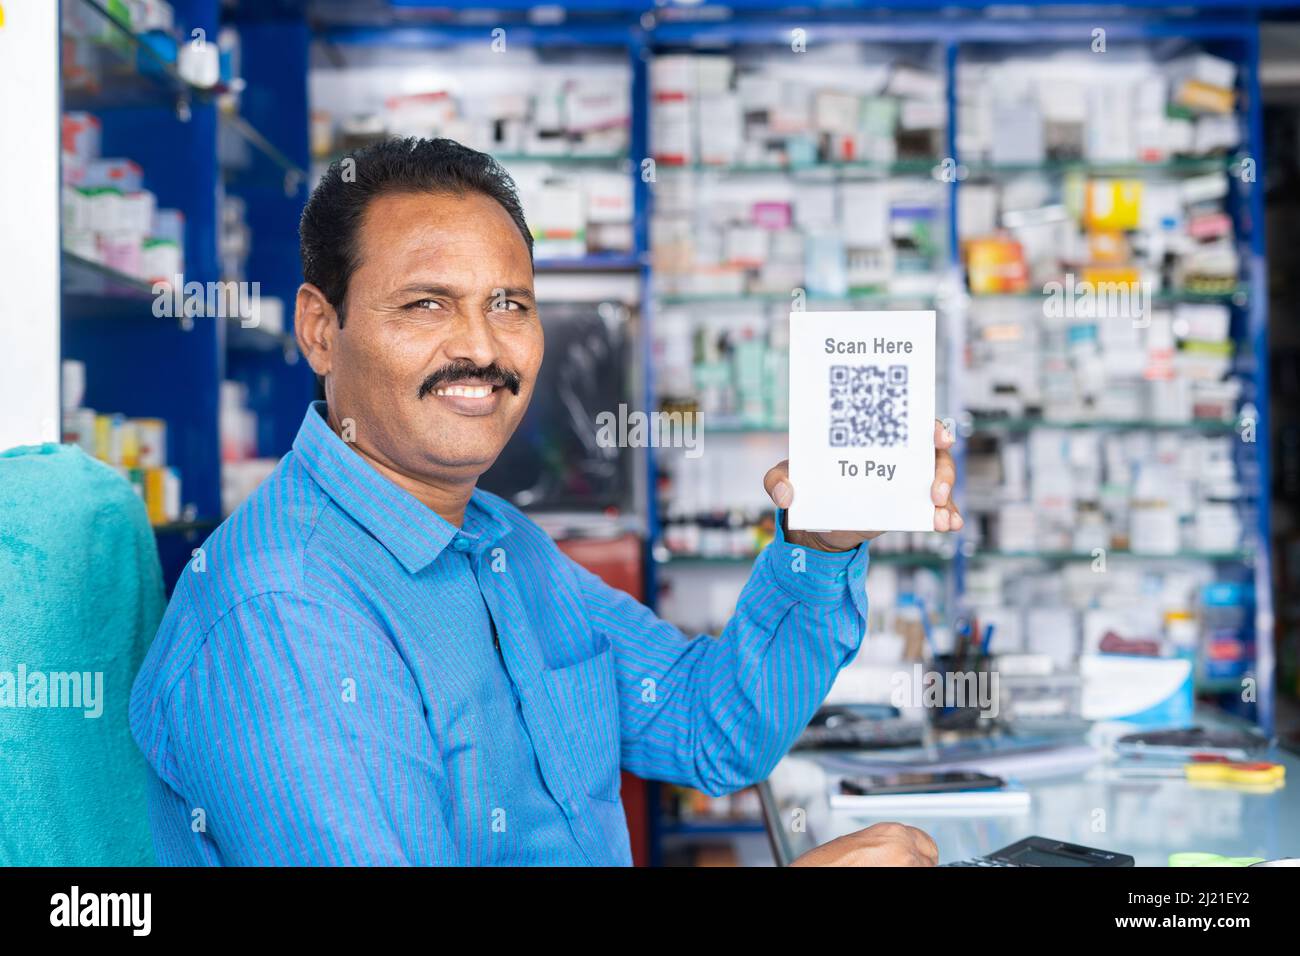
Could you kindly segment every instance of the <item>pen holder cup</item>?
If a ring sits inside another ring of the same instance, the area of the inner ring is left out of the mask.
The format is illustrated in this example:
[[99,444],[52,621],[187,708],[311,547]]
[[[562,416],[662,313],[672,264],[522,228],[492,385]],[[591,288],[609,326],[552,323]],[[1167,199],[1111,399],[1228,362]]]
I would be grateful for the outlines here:
[[938,730],[992,731],[999,704],[997,683],[994,677],[994,658],[990,655],[965,655],[941,654],[932,656],[929,667],[928,680],[935,683],[927,691],[926,698],[932,727]]

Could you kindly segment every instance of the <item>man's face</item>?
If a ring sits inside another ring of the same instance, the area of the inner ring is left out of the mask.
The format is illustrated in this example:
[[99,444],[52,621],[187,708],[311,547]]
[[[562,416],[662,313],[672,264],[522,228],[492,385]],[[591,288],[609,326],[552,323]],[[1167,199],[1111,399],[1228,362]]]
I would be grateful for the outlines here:
[[368,207],[358,237],[358,263],[349,283],[343,328],[335,334],[326,377],[327,399],[336,428],[345,416],[355,421],[354,439],[362,451],[403,473],[419,479],[474,480],[494,462],[526,411],[543,353],[543,336],[533,292],[533,274],[527,246],[511,216],[492,198],[473,192],[464,195],[394,194],[377,197]]

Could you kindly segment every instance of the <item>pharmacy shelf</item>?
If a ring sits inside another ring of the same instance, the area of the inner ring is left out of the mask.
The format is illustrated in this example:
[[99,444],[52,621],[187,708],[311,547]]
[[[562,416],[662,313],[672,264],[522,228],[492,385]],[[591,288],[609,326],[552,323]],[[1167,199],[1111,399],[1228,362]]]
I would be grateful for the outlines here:
[[[1056,176],[1078,175],[1176,179],[1233,169],[1239,161],[1236,155],[1150,164],[1128,163],[1049,162],[1015,166],[962,161],[956,149],[957,133],[956,63],[965,44],[976,42],[1011,43],[1018,51],[1050,39],[1070,40],[1091,33],[1088,24],[1031,13],[1023,19],[996,22],[991,16],[970,22],[890,22],[887,17],[871,22],[845,22],[850,16],[829,14],[824,22],[754,19],[748,22],[662,23],[651,32],[651,46],[669,52],[726,52],[746,44],[769,44],[775,49],[789,45],[790,28],[803,28],[811,50],[817,42],[858,40],[886,44],[917,42],[946,46],[950,156],[957,157],[956,175],[950,182],[949,270],[965,278],[959,256],[958,193],[965,181],[1029,175]],[[1111,40],[1200,39],[1240,43],[1248,71],[1255,53],[1253,23],[1195,18],[1173,22],[1124,19],[1122,23],[1106,23]],[[1237,287],[1208,294],[1188,289],[1165,289],[1151,296],[1156,304],[1217,302],[1241,309],[1258,306],[1262,298],[1262,246],[1256,228],[1252,243],[1258,262]],[[1026,560],[1059,564],[1094,560],[1093,555],[1056,552],[959,554],[942,566],[950,570],[955,594],[963,593],[966,562]],[[779,306],[789,294],[732,296],[675,294],[670,286],[656,297],[657,307]],[[1072,428],[1233,434],[1233,423],[1191,423],[1180,427],[1139,421],[1068,423]],[[1042,292],[999,296],[957,296],[955,302],[929,296],[929,303],[953,309],[960,325],[969,309],[1042,301]],[[1256,580],[1267,587],[1267,556],[1260,563],[1252,551],[1225,553],[1183,552],[1171,558],[1206,561],[1221,567],[1230,564],[1257,567]],[[710,175],[796,173],[778,166],[716,170],[697,165],[686,168],[698,173],[704,183]],[[1041,425],[1028,420],[982,421],[976,418],[975,430],[1029,431]],[[669,564],[738,565],[738,560],[669,556]],[[1111,550],[1106,555],[1122,562],[1171,560],[1168,556],[1146,556]],[[1271,688],[1263,693],[1256,718],[1267,726],[1271,719]],[[849,306],[837,301],[836,306],[867,308],[893,305],[887,297],[868,302],[853,296]],[[1268,640],[1267,612],[1258,616],[1256,647],[1262,649]],[[1258,123],[1252,125],[1248,154],[1260,156]],[[958,361],[948,369],[959,397],[963,368]],[[737,431],[776,436],[784,431],[744,425]],[[1269,653],[1257,651],[1256,670],[1271,668]],[[664,166],[661,175],[665,181],[680,168]],[[1259,530],[1267,549],[1267,517]],[[1263,222],[1258,208],[1245,222]],[[828,308],[820,302],[807,304],[811,310]],[[1262,313],[1256,315],[1256,335],[1262,327]],[[962,461],[964,442],[953,453]],[[887,560],[873,553],[873,563]]]
[[533,164],[564,166],[618,166],[627,162],[629,158],[626,153],[611,153],[607,154],[559,154],[555,155],[539,154],[493,154],[493,158],[506,167],[514,165]]
[[627,162],[629,158],[626,153],[591,154],[570,153],[566,154],[492,154],[502,165],[523,164],[573,165],[577,166],[590,165],[615,165]]
[[225,322],[225,342],[227,349],[249,352],[278,352],[286,356],[297,351],[297,344],[294,336],[285,332],[274,332],[256,327],[245,327],[239,319],[227,318]]
[[[1257,556],[1253,551],[1181,551],[1166,553],[1150,553],[1104,548],[1105,559],[1152,561],[1202,561],[1220,563],[1253,563]],[[1091,552],[1055,551],[1011,551],[977,550],[967,558],[974,561],[1017,561],[1028,560],[1063,563],[1094,562],[1099,556]]]
[[256,143],[248,167],[223,172],[224,192],[243,199],[251,241],[244,269],[247,280],[259,282],[262,296],[277,298],[283,305],[283,331],[224,329],[235,334],[225,337],[223,379],[241,382],[247,389],[249,404],[258,421],[257,457],[278,458],[290,450],[308,403],[316,397],[318,384],[308,362],[301,360],[293,335],[293,309],[301,274],[297,227],[307,196],[309,160],[309,110],[306,78],[309,71],[311,31],[306,23],[292,19],[236,20],[241,43],[241,66],[245,87],[240,96],[239,117],[249,130],[274,135],[274,142]]
[[1234,156],[1195,158],[1180,158],[1163,162],[1102,163],[1078,160],[1063,160],[1040,163],[988,163],[976,161],[965,161],[957,167],[957,176],[974,177],[994,177],[1039,174],[1054,176],[1077,174],[1101,177],[1112,176],[1166,178],[1192,176],[1232,170],[1240,164],[1242,157]]
[[[539,154],[493,153],[493,158],[503,166],[508,167],[516,165],[549,165],[563,167],[609,166],[619,166],[627,162],[629,158],[627,153],[580,154]],[[351,154],[345,151],[333,153],[327,156],[313,157],[313,163],[328,165],[347,157]]]
[[[933,294],[879,291],[851,291],[844,297],[813,297],[805,299],[805,311],[829,310],[833,308],[868,309],[897,304],[910,304],[932,309],[938,298]],[[662,293],[657,296],[657,300],[663,307],[703,307],[732,304],[770,305],[781,303],[789,304],[793,298],[788,292],[778,293],[764,293],[756,292],[736,294],[692,294]]]
[[[97,111],[125,107],[135,108],[157,106],[160,102],[169,104],[182,119],[188,119],[195,103],[211,104],[228,91],[224,86],[202,87],[190,83],[180,75],[175,64],[164,58],[149,44],[111,14],[100,0],[67,0],[91,11],[109,24],[110,38],[96,43],[97,48],[105,53],[111,64],[105,86],[91,89],[65,89],[63,106],[65,110]],[[262,155],[286,172],[305,179],[306,173],[302,166],[292,160],[247,120],[236,113],[220,109],[219,119],[223,126],[241,138]]]
[[305,181],[307,174],[303,166],[289,157],[265,136],[243,116],[223,109],[219,113],[220,121],[224,127],[237,135],[288,177],[286,189],[295,190],[300,181]]
[[713,435],[767,435],[777,437],[788,437],[789,425],[750,424],[732,421],[717,422],[712,420],[704,420],[701,425],[704,432]]
[[581,257],[537,259],[534,269],[538,272],[593,272],[634,271],[640,269],[642,265],[641,258],[637,254],[607,253],[599,253]]
[[[204,284],[224,280],[218,247],[219,194],[240,194],[247,202],[252,240],[248,279],[290,304],[299,281],[296,224],[303,200],[307,151],[305,92],[308,29],[272,23],[241,26],[244,80],[240,112],[229,111],[224,88],[200,88],[185,81],[171,62],[109,14],[103,0],[65,0],[77,13],[105,21],[106,39],[94,47],[99,65],[94,86],[73,88],[78,78],[65,76],[63,109],[92,111],[101,121],[103,156],[126,156],[138,163],[160,207],[180,209],[185,218],[185,280]],[[170,590],[196,542],[218,523],[221,515],[218,392],[223,378],[247,380],[269,415],[263,424],[268,454],[287,450],[306,403],[314,396],[314,379],[288,337],[241,329],[209,316],[162,318],[154,315],[152,285],[65,251],[62,255],[62,356],[86,364],[87,405],[103,412],[162,418],[168,427],[169,464],[181,473],[184,520],[155,527],[166,583]],[[201,30],[214,44],[222,24],[221,0],[176,0],[178,27]],[[221,168],[226,140],[240,147],[245,166]],[[269,413],[271,405],[294,406],[293,421]]]
[[792,176],[846,173],[865,173],[886,176],[917,176],[941,179],[943,157],[931,157],[927,158],[902,159],[891,162],[852,161],[834,162],[820,162],[804,164],[751,164],[673,163],[661,161],[657,163],[657,171],[664,172],[718,173],[724,175],[768,175],[779,174]]
[[[931,23],[904,17],[855,18],[847,11],[791,20],[778,16],[729,21],[660,23],[651,32],[650,45],[665,52],[728,52],[743,45],[768,44],[774,49],[788,48],[791,28],[801,28],[811,51],[818,43],[859,41],[894,46],[908,42],[933,44],[946,50],[950,156],[955,157],[957,175],[950,182],[949,268],[963,278],[957,217],[959,192],[966,181],[1030,175],[1062,177],[1076,175],[1177,179],[1240,168],[1237,154],[1153,164],[1066,162],[1003,165],[964,161],[956,149],[959,115],[956,84],[958,59],[970,44],[997,44],[1015,53],[1031,53],[1046,42],[1077,42],[1097,25],[1059,14],[1028,10],[1023,17],[1004,20],[989,16],[968,20],[936,17]],[[1238,286],[1208,293],[1192,289],[1165,289],[1151,296],[1155,304],[1222,303],[1235,309],[1233,329],[1248,328],[1246,339],[1238,339],[1239,353],[1254,352],[1255,362],[1239,362],[1254,393],[1244,396],[1259,406],[1267,395],[1267,331],[1261,189],[1253,188],[1233,212],[1239,242],[1249,249]],[[1258,109],[1258,26],[1249,18],[1193,16],[1171,19],[1118,16],[1105,23],[1110,42],[1202,41],[1242,66],[1244,101],[1247,105],[1245,154],[1259,158],[1263,154]],[[1171,556],[1150,556],[1108,549],[1106,557],[1129,563],[1181,560],[1208,562],[1234,576],[1253,567],[1256,589],[1255,672],[1261,683],[1260,703],[1252,716],[1267,729],[1272,721],[1271,601],[1269,596],[1268,505],[1264,494],[1255,533],[1259,547],[1229,552],[1184,552]],[[1032,561],[1060,564],[1095,560],[1092,554],[1039,551],[1020,554],[960,551],[948,565],[955,595],[963,594],[967,562]],[[1192,423],[1182,426],[1137,421],[1070,423],[1075,428],[1232,435],[1233,423]],[[960,295],[942,304],[955,311],[956,325],[964,328],[971,309],[1042,301],[1042,292],[996,296]],[[719,306],[728,298],[661,294],[657,306]],[[976,429],[1027,431],[1056,423],[1020,421],[982,422],[976,419]],[[1268,475],[1267,447],[1249,452],[1258,475]],[[959,399],[964,369],[958,359],[947,369]],[[764,304],[764,297],[731,297],[750,306]],[[963,480],[964,441],[954,451]],[[965,343],[958,341],[954,352],[960,356]],[[788,296],[773,296],[768,301],[775,304]]]
[[141,106],[154,105],[160,97],[170,97],[174,105],[185,109],[195,97],[207,92],[183,80],[175,66],[110,13],[101,0],[67,0],[100,20],[107,29],[104,36],[95,42],[95,47],[106,61],[107,84],[102,87],[82,89],[74,88],[64,89],[64,109],[98,109],[110,106]]
[[[970,179],[996,180],[1000,177],[1085,175],[1175,179],[1209,173],[1233,174],[1241,169],[1242,158],[1264,155],[1259,78],[1259,28],[1252,15],[1244,13],[1234,20],[1203,16],[1129,24],[1127,40],[1156,41],[1196,41],[1212,53],[1232,60],[1238,68],[1237,113],[1244,136],[1238,152],[1199,159],[1177,159],[1161,164],[1101,164],[1053,162],[999,166],[970,161],[956,153],[962,175],[953,187],[958,190]],[[1270,553],[1269,450],[1267,441],[1237,443],[1233,452],[1243,490],[1238,500],[1243,521],[1248,524],[1242,549],[1225,552],[1181,551],[1171,555],[1151,555],[1108,549],[1105,556],[1124,562],[1154,563],[1185,560],[1213,564],[1222,580],[1249,581],[1253,584],[1253,660],[1248,666],[1260,685],[1257,706],[1243,706],[1238,698],[1223,697],[1223,704],[1271,729],[1274,717],[1273,609]],[[1267,303],[1262,174],[1244,182],[1235,176],[1224,207],[1233,220],[1235,244],[1242,255],[1238,283],[1161,290],[1152,296],[1154,304],[1211,303],[1229,307],[1235,352],[1232,374],[1243,384],[1242,405],[1255,409],[1255,432],[1268,427]],[[1052,38],[1038,30],[1044,18],[1031,16],[1005,37],[964,37],[958,41],[962,52],[972,40],[982,59],[995,60],[1004,55],[1025,55]],[[1164,422],[1078,423],[1084,428],[1232,436],[1237,430],[1235,422],[1194,422],[1175,426]],[[1092,562],[1092,554],[1043,551],[1020,553],[976,551],[973,556],[962,555],[963,562],[1033,560],[1050,563]],[[1052,422],[990,425],[985,431],[1063,427]],[[991,297],[1009,302],[1042,300],[1041,292]],[[979,305],[984,297],[973,296],[967,301]],[[1120,38],[1107,24],[1110,39]]]
[[[65,251],[62,255],[61,355],[86,365],[85,405],[102,413],[162,418],[168,431],[168,464],[180,472],[182,512],[204,520],[215,519],[220,513],[220,470],[216,396],[221,378],[216,322],[154,316],[152,286]],[[186,279],[201,282],[216,281],[216,105],[196,98],[170,66],[93,0],[66,0],[78,14],[106,21],[108,49],[104,49],[102,83],[95,89],[72,89],[77,78],[64,75],[64,109],[91,109],[101,120],[102,155],[127,157],[139,164],[160,207],[180,209],[185,217]],[[217,35],[217,0],[187,0],[177,11],[211,36]],[[165,579],[170,587],[183,564],[182,548],[165,548],[162,540],[183,541],[185,535],[165,534],[159,538]]]
[[[764,44],[789,50],[793,29],[801,30],[808,50],[831,43],[858,42],[885,44],[917,43],[962,44],[978,43],[1034,45],[1053,43],[1078,43],[1080,37],[1090,38],[1099,21],[1069,9],[1070,4],[1058,4],[1055,11],[1035,13],[1027,3],[1028,15],[1012,17],[984,16],[965,18],[934,16],[934,2],[894,3],[883,4],[901,11],[897,16],[853,17],[852,12],[837,8],[793,18],[784,13],[704,20],[659,20],[649,33],[654,46],[674,50],[718,51],[742,44]],[[1175,18],[1154,13],[1118,14],[1104,19],[1108,42],[1129,41],[1253,39],[1256,29],[1252,16],[1234,15],[1221,4],[1189,4],[1184,10],[1209,9],[1210,13]],[[1144,6],[1169,8],[1172,4],[1148,2]],[[790,8],[791,3],[775,3],[771,6]],[[987,6],[970,0],[971,6]]]
[[[106,307],[113,312],[119,311],[114,304],[130,303],[142,305],[154,299],[152,283],[126,274],[63,249],[61,253],[62,291],[65,299],[74,298],[79,306],[75,311],[78,315],[103,313]],[[132,315],[149,315],[148,311],[136,308],[128,311]]]
[[1059,421],[1037,418],[1004,418],[992,416],[974,416],[969,427],[973,433],[990,432],[1027,432],[1037,429],[1089,430],[1108,431],[1158,431],[1191,432],[1206,434],[1234,434],[1240,427],[1240,423],[1215,420],[1202,420],[1183,422],[1170,422],[1150,420],[1081,420]]
[[[1188,290],[1167,290],[1152,292],[1151,301],[1154,305],[1164,305],[1184,303],[1201,303],[1243,306],[1248,304],[1250,297],[1250,289],[1245,286],[1238,286],[1227,291],[1209,292],[1200,292]],[[1040,301],[1046,299],[1046,293],[1039,291],[1028,291],[1024,292],[992,293],[971,294],[970,299],[975,302],[988,301],[1014,301],[1021,302]]]
[[[492,38],[492,30],[498,25],[494,20],[478,24],[450,22],[440,24],[392,25],[331,24],[320,27],[315,33],[316,38],[327,44],[432,50],[478,44],[486,45]],[[506,42],[515,47],[626,48],[635,41],[633,21],[604,19],[597,21],[579,21],[552,23],[510,23]]]

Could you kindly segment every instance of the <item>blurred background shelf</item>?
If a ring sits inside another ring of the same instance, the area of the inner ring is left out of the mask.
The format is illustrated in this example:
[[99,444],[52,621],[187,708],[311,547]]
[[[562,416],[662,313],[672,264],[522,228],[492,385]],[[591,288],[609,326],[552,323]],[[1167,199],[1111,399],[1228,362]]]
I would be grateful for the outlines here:
[[[155,297],[152,283],[123,273],[65,250],[61,254],[63,295],[80,307],[76,311],[97,311],[101,308],[111,308],[124,302],[139,305],[151,304]],[[131,313],[149,315],[149,309],[134,309]]]
[[631,254],[594,254],[589,256],[541,258],[535,261],[535,267],[538,272],[607,272],[634,271],[641,268],[641,263],[637,255]]
[[[1183,561],[1234,562],[1251,563],[1258,557],[1255,553],[1247,551],[1210,552],[1200,551],[1180,551],[1165,553],[1134,552],[1126,549],[1103,548],[1105,560],[1111,559],[1152,562]],[[1031,560],[1058,563],[1082,563],[1095,562],[1099,556],[1091,552],[1051,551],[1011,551],[977,550],[969,558],[974,561],[1006,561]]]
[[270,331],[256,327],[246,327],[240,319],[228,318],[225,322],[226,345],[229,349],[256,352],[278,352],[286,355],[296,352],[297,344],[293,334]]
[[[920,307],[933,307],[937,298],[933,294],[899,291],[851,290],[841,297],[821,296],[808,297],[804,301],[804,311],[829,310],[832,306],[844,309],[865,309],[886,307],[892,304],[907,304]],[[790,293],[766,293],[755,292],[739,294],[689,294],[665,293],[658,296],[658,303],[664,307],[682,306],[686,307],[746,304],[763,305],[791,303],[792,297]]]
[[258,154],[287,175],[286,187],[290,193],[308,177],[305,168],[288,156],[265,136],[244,117],[227,109],[221,109],[218,114],[221,126],[232,133],[255,150]]
[[1232,155],[1219,157],[1195,158],[1178,158],[1161,162],[1097,162],[1082,160],[1063,160],[1034,163],[1017,163],[963,162],[960,167],[962,172],[970,176],[1015,176],[1038,173],[1048,175],[1082,174],[1091,176],[1142,177],[1175,177],[1199,175],[1216,172],[1230,171],[1241,163],[1242,156]]
[[[65,0],[69,5],[84,11],[84,16],[104,26],[105,36],[88,41],[106,58],[99,63],[102,73],[68,76],[65,72],[64,109],[87,111],[127,108],[155,108],[161,105],[173,109],[182,120],[188,121],[195,103],[210,105],[219,102],[230,93],[230,87],[222,82],[206,88],[189,82],[180,74],[175,60],[164,55],[162,49],[168,49],[173,57],[176,53],[175,44],[159,48],[157,35],[138,35],[109,11],[108,6],[100,0]],[[218,113],[219,123],[276,166],[305,180],[306,173],[303,165],[291,159],[244,117],[225,105]]]
[[942,178],[944,157],[925,158],[901,159],[888,162],[862,161],[824,161],[804,164],[792,163],[752,164],[680,163],[665,162],[658,168],[662,171],[670,174],[675,171],[699,173],[716,173],[722,175],[767,175],[780,174],[798,177],[805,175],[813,176],[840,173],[858,173],[888,176],[916,176]]
[[1036,418],[1004,418],[992,416],[973,416],[970,429],[974,432],[1026,432],[1036,429],[1094,430],[1115,431],[1183,431],[1210,434],[1232,434],[1240,429],[1242,423],[1212,420],[1180,422],[1167,422],[1151,420],[1087,420],[1059,421]]
[[[1223,291],[1207,291],[1203,292],[1180,290],[1152,291],[1151,296],[1152,305],[1165,305],[1179,303],[1193,303],[1226,304],[1242,307],[1248,304],[1250,291],[1247,287],[1239,286]],[[1042,302],[1046,297],[1046,293],[1039,291],[1009,293],[975,293],[970,296],[975,301],[1015,301]]]

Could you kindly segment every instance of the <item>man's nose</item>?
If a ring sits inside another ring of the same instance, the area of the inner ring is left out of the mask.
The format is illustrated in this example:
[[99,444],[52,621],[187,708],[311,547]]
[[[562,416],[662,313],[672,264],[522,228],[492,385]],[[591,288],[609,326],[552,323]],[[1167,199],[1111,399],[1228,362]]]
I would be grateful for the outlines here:
[[489,323],[484,315],[474,310],[469,310],[461,315],[451,335],[446,342],[444,347],[449,359],[470,361],[481,369],[499,359],[499,351]]

